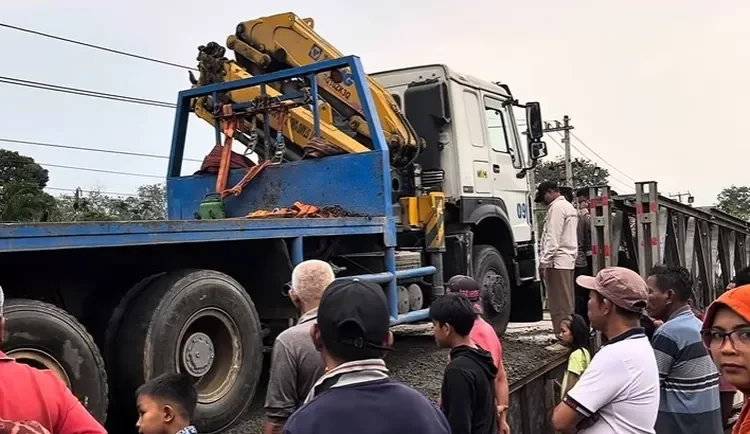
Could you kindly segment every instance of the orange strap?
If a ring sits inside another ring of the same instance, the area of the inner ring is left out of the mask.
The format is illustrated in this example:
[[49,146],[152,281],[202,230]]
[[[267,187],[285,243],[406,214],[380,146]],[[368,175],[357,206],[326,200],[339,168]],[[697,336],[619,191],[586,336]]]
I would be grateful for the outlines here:
[[[217,176],[216,189],[216,193],[223,193],[227,185],[231,159],[233,137],[237,127],[237,117],[230,117],[225,120],[221,121],[223,132],[225,136],[219,168]],[[231,116],[232,113],[232,109],[230,105],[225,105],[221,107],[223,116]]]
[[221,195],[222,199],[227,197],[230,195],[239,196],[250,181],[259,175],[262,170],[271,165],[271,161],[265,160],[262,164],[251,167],[239,182],[235,186],[230,189],[226,189],[221,191]]

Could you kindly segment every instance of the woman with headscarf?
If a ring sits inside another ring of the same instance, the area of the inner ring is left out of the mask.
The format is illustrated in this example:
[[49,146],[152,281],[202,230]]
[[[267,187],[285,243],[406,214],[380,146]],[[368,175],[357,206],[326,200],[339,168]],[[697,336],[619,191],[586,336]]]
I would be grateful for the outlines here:
[[[744,393],[746,397],[750,394],[750,285],[743,285],[735,288],[724,293],[713,303],[708,308],[705,315],[702,333],[703,344],[707,347],[723,378]],[[750,434],[750,404],[746,398],[745,402],[739,417],[732,432],[734,434]]]

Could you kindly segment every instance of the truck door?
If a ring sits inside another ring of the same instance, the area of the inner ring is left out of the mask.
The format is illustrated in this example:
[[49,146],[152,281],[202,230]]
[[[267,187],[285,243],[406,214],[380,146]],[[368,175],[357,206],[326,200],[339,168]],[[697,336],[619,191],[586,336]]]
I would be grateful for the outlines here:
[[501,198],[505,203],[516,243],[531,240],[531,229],[528,216],[528,202],[527,183],[525,179],[517,179],[515,175],[521,167],[521,152],[517,145],[512,119],[507,112],[508,108],[503,106],[503,101],[498,97],[484,96],[484,130],[487,137],[486,142],[491,149],[490,154],[491,171],[490,178],[493,198]]
[[473,193],[487,197],[492,196],[492,189],[490,163],[490,156],[486,145],[487,141],[483,133],[483,120],[481,115],[479,115],[480,97],[477,91],[469,88],[464,88],[462,92],[462,102],[464,106],[465,121],[468,128],[470,138],[472,155],[471,160],[474,189]]

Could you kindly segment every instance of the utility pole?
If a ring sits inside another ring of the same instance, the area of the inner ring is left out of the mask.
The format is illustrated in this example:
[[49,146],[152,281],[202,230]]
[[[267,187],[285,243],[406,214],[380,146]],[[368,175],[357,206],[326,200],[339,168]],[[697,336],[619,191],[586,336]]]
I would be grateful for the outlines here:
[[573,182],[571,150],[570,137],[570,130],[575,129],[570,123],[570,116],[565,115],[562,122],[555,120],[555,124],[554,128],[549,122],[545,122],[545,127],[543,132],[547,133],[552,132],[563,131],[563,137],[562,141],[564,145],[565,159],[565,182],[567,186],[572,186]]
[[685,197],[686,195],[688,204],[692,204],[694,201],[694,196],[688,191],[686,192],[680,192],[672,194],[668,194],[669,199],[670,198],[677,198],[680,203],[682,203],[682,199],[684,195]]

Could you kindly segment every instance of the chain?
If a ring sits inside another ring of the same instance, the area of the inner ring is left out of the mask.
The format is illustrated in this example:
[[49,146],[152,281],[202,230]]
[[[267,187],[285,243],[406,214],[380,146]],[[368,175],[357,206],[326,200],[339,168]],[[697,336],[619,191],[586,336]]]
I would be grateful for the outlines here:
[[283,130],[286,124],[287,108],[281,108],[279,115],[279,127],[277,131],[276,137],[275,150],[272,163],[274,164],[278,164],[282,163],[286,148],[285,147],[285,140],[283,134]]
[[249,141],[246,147],[246,149],[243,155],[248,156],[246,155],[251,154],[254,152],[258,142],[257,121],[257,117],[255,115],[251,119],[251,130],[249,134]]

